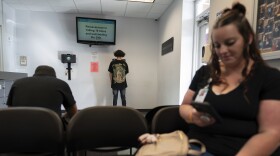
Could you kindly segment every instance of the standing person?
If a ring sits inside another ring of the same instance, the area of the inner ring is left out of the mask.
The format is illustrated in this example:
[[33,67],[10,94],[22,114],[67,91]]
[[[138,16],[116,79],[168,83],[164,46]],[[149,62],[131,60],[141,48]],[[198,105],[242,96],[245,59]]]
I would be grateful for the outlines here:
[[[246,9],[241,3],[235,3],[231,9],[225,9],[221,16],[214,25],[211,37],[212,53],[208,65],[201,67],[196,73],[192,81],[180,107],[180,116],[191,126],[187,135],[191,138],[195,138],[201,140],[206,146],[209,155],[222,156],[264,156],[275,155],[279,156],[280,134],[280,72],[264,63],[259,50],[256,46],[254,33],[248,21],[245,16]],[[213,117],[206,113],[197,111],[191,104],[192,101],[203,102],[207,102],[219,113],[223,120],[221,123],[217,123]],[[206,93],[202,94],[203,90]]]
[[118,92],[120,91],[122,103],[122,106],[126,106],[126,90],[127,86],[126,75],[127,74],[129,73],[128,64],[127,64],[125,59],[122,58],[126,55],[125,54],[122,50],[118,50],[114,52],[114,57],[115,55],[116,59],[113,59],[110,64],[108,69],[111,83],[111,86],[113,94],[113,106],[117,106]]
[[60,116],[62,115],[61,106],[62,104],[66,111],[64,118],[71,118],[77,111],[76,101],[73,96],[70,88],[68,84],[64,81],[56,78],[56,74],[54,68],[45,65],[41,65],[36,68],[35,73],[32,77],[28,77],[16,80],[13,84],[9,93],[7,103],[8,107],[24,106],[37,107],[41,107],[50,109],[56,112]]

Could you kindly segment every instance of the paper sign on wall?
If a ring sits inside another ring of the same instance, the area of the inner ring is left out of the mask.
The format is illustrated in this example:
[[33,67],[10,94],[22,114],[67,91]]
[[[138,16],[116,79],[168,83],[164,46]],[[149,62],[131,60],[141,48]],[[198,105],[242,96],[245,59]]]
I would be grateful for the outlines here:
[[91,62],[91,69],[90,67],[91,71],[92,72],[98,72],[99,66],[98,62]]

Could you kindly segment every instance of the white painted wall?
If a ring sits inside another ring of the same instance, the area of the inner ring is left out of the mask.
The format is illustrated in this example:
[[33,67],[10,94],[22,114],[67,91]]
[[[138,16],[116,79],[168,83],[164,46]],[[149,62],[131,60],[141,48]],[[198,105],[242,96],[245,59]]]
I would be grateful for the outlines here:
[[[161,56],[161,50],[158,56],[159,58],[159,80],[159,87],[158,91],[159,97],[159,104],[164,105],[177,105],[181,103],[182,97],[185,93],[187,89],[191,79],[190,75],[191,75],[192,58],[193,48],[193,14],[194,16],[193,7],[193,1],[187,0],[175,0],[160,19],[159,32],[160,37],[159,38],[159,45],[161,48],[161,44],[172,37],[174,37],[174,50],[170,53]],[[184,15],[181,14],[184,12]]]
[[3,71],[11,71],[9,70],[4,70],[7,69],[11,69],[16,68],[13,66],[15,65],[9,62],[15,62],[15,53],[14,53],[16,46],[16,42],[15,37],[16,33],[16,29],[15,18],[16,20],[15,10],[14,10],[8,6],[3,3],[3,15],[2,13],[3,21],[2,33],[3,47],[3,55],[2,53],[3,58],[3,62],[1,63]]
[[3,53],[2,38],[2,28],[3,22],[2,24],[3,20],[3,13],[2,0],[0,0],[0,71],[3,71]]
[[[158,44],[158,23],[150,19],[141,19],[114,17],[101,17],[105,18],[117,19],[117,34],[115,46],[95,46],[89,47],[88,45],[76,43],[75,16],[98,17],[91,15],[50,13],[21,11],[16,11],[5,5],[4,10],[4,22],[6,34],[4,35],[5,45],[4,55],[5,59],[4,64],[4,70],[14,72],[26,72],[29,76],[33,75],[35,68],[39,65],[44,64],[53,66],[57,73],[57,77],[66,81],[71,87],[79,109],[97,105],[112,105],[112,96],[109,79],[108,68],[111,59],[114,58],[113,51],[121,49],[126,53],[126,57],[130,72],[127,76],[128,85],[127,92],[127,105],[134,108],[152,108],[158,105],[157,96],[157,90],[158,86],[157,71],[158,53],[159,49]],[[69,81],[65,74],[67,66],[59,60],[60,51],[68,51],[76,55],[78,63],[72,64],[72,80]],[[99,66],[99,73],[90,73],[90,63],[93,59],[92,55],[97,55]],[[28,66],[19,66],[18,56],[28,56]],[[119,98],[119,104],[121,103]]]
[[[149,19],[144,19],[117,17],[106,17],[90,15],[49,13],[22,11],[15,10],[4,4],[4,24],[5,29],[4,42],[4,57],[6,58],[4,62],[4,71],[21,72],[26,72],[29,76],[33,75],[35,68],[39,65],[44,64],[53,66],[56,70],[58,78],[65,80],[71,87],[79,109],[97,105],[111,105],[112,101],[112,96],[107,68],[113,56],[113,51],[120,48],[126,52],[126,58],[129,65],[130,72],[127,77],[128,83],[127,96],[128,106],[139,109],[153,108],[159,105],[178,105],[187,89],[191,79],[191,74],[193,42],[193,0],[175,0],[160,19],[156,21]],[[117,19],[117,41],[115,46],[90,46],[76,43],[75,18],[77,16],[93,17],[102,18]],[[77,63],[72,64],[72,80],[67,80],[66,69],[66,64],[62,64],[60,60],[61,51],[65,51],[77,55]],[[174,37],[174,51],[161,57],[161,44],[171,37]],[[99,73],[90,73],[90,63],[95,57],[99,63]],[[19,56],[27,56],[28,60],[28,66],[19,66]],[[182,15],[184,9],[184,15]]]

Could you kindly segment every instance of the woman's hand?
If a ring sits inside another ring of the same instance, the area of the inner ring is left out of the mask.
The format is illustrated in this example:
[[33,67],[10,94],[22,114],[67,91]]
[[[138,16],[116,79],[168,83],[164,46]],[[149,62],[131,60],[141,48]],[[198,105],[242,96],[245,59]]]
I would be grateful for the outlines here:
[[198,112],[194,107],[193,110],[189,113],[192,113],[192,123],[196,125],[201,127],[205,127],[213,124],[216,122],[214,118],[210,115],[206,113],[200,112]]
[[194,124],[198,126],[203,127],[208,126],[216,122],[214,118],[207,114],[200,112],[197,111],[191,104],[193,97],[195,93],[195,92],[189,89],[186,93],[184,97],[183,101],[179,109],[180,116],[188,123],[190,124]]

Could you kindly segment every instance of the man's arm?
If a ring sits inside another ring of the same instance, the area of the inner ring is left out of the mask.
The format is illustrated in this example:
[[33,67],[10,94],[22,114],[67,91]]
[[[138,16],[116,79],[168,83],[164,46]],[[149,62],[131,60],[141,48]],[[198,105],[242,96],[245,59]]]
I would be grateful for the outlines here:
[[109,72],[110,82],[112,82],[112,73]]
[[62,117],[67,118],[71,118],[78,112],[76,104],[74,104],[74,105],[68,108],[66,108],[66,112],[64,116]]
[[14,89],[13,84],[8,95],[7,101],[6,105],[8,106],[6,107],[11,107],[13,102],[12,103]]

